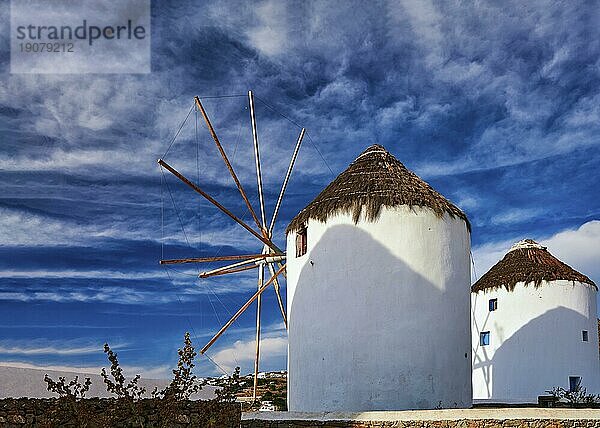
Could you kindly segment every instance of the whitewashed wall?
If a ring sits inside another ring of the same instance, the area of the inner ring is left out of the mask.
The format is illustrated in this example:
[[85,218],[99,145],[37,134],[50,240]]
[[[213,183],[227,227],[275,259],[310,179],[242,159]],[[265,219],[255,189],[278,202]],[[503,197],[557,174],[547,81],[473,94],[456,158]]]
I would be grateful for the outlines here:
[[[494,291],[483,291],[472,294],[473,323],[472,328],[473,363],[473,397],[475,402],[536,403],[539,395],[545,395],[545,391],[557,386],[569,389],[569,376],[580,376],[584,387],[594,393],[599,393],[599,362],[596,302],[596,289],[590,285],[565,281],[554,281],[549,284],[545,282],[537,289],[531,284],[518,283],[511,293],[502,288]],[[479,334],[484,331],[490,331],[490,345],[479,346]],[[489,312],[488,300],[498,298],[498,307],[496,311]],[[583,342],[581,330],[588,330],[588,342]]]
[[289,234],[287,244],[287,298],[289,322],[288,383],[288,406],[291,411],[356,411],[396,409],[423,409],[439,407],[471,407],[470,289],[470,236],[463,220],[451,218],[447,215],[440,219],[429,209],[403,207],[384,209],[376,222],[360,221],[356,226],[349,215],[338,215],[329,219],[326,224],[311,220],[307,226],[308,253],[295,259],[295,232]]

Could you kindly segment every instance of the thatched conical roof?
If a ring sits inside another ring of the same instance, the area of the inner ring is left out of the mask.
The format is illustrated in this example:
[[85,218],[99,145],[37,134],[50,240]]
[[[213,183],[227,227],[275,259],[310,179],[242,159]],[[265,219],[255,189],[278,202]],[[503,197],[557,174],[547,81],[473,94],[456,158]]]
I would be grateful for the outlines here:
[[545,281],[564,280],[589,284],[597,288],[595,284],[591,279],[575,270],[555,257],[544,247],[530,239],[526,239],[513,245],[507,254],[472,286],[472,292],[478,292],[484,290],[494,290],[503,287],[509,291],[513,291],[517,283],[522,282],[526,285],[532,283],[537,288]]
[[431,209],[440,217],[446,212],[452,217],[457,217],[464,220],[470,232],[470,225],[466,216],[461,210],[436,191],[428,184],[407,168],[383,147],[379,145],[372,145],[361,154],[306,207],[292,220],[287,229],[288,233],[299,228],[311,218],[323,222],[331,215],[335,213],[342,213],[351,214],[357,223],[363,213],[370,222],[378,217],[382,207],[392,207],[404,205],[411,207],[425,207]]

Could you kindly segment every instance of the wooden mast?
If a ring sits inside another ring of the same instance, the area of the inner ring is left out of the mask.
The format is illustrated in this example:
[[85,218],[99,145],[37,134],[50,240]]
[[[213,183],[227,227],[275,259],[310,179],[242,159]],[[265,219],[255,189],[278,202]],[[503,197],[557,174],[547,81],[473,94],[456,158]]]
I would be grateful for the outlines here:
[[[252,129],[254,152],[257,180],[257,184],[261,216],[261,223],[262,231],[266,238],[270,240],[266,228],[266,222],[264,201],[262,183],[262,179],[258,138],[255,115],[254,98],[252,91],[249,91],[248,94]],[[261,317],[261,310],[262,296],[258,293],[257,300],[256,325],[256,336],[254,370],[253,399],[255,402],[257,395],[260,349]],[[264,265],[260,265],[258,273],[258,291],[262,288],[264,280]],[[267,248],[263,248],[263,253],[268,252]]]
[[[253,401],[256,401],[257,397],[258,379],[259,368],[260,348],[261,322],[261,308],[262,292],[257,297],[256,327],[256,346],[255,351],[254,370],[253,397]],[[264,275],[264,266],[262,263],[259,267],[258,276],[258,291],[263,287]]]

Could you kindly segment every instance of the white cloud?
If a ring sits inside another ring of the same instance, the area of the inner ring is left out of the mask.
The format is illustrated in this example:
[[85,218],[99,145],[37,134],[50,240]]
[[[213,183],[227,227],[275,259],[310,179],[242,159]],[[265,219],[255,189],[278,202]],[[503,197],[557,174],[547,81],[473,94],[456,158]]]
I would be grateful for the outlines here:
[[79,224],[72,221],[60,220],[45,216],[16,209],[0,208],[0,227],[4,232],[2,241],[4,245],[16,246],[21,245],[70,245],[89,242],[90,238],[120,238],[144,240],[150,238],[145,230],[132,228],[108,228],[95,224]]
[[[113,270],[26,270],[0,270],[0,278],[70,278],[91,279],[95,278],[112,279],[163,279],[162,272],[136,272],[134,271],[120,272]],[[185,274],[193,274],[193,271],[189,270]]]
[[479,208],[483,202],[480,195],[474,195],[471,193],[459,189],[454,192],[453,202],[455,202],[458,207],[464,210],[473,210]]
[[[69,170],[75,168],[84,168],[93,165],[105,165],[113,162],[114,156],[114,152],[109,150],[94,150],[84,149],[67,151],[58,148],[48,153],[44,158],[32,159],[30,155],[18,156],[6,155],[0,158],[0,169],[7,171],[38,171]],[[49,134],[48,129],[37,130],[43,134]]]
[[[102,344],[93,343],[85,338],[65,340],[59,340],[40,338],[35,339],[5,340],[0,341],[0,354],[12,354],[28,356],[51,355],[56,355],[67,356],[100,353],[103,351]],[[118,343],[110,347],[114,350],[124,349],[127,345],[126,343]]]
[[0,345],[0,354],[38,355],[77,355],[97,353],[102,351],[102,348],[98,346],[89,346],[74,348],[68,348],[48,346],[42,347],[30,347],[8,346]]
[[[252,339],[238,340],[228,347],[220,350],[210,357],[228,372],[232,372],[236,366],[240,366],[243,372],[249,371],[253,364],[255,355],[255,345],[256,341]],[[261,364],[263,366],[268,364],[267,360],[280,358],[287,355],[287,338],[280,336],[274,337],[263,337],[260,342]]]
[[519,223],[530,220],[546,212],[542,209],[534,208],[536,209],[518,209],[514,208],[497,214],[491,217],[490,222],[495,225],[501,225]]
[[[195,270],[180,268],[176,270],[168,269],[169,274],[161,269],[154,272],[134,272],[122,273],[110,271],[46,271],[42,270],[20,271],[0,271],[0,278],[32,278],[69,279],[74,280],[73,285],[63,286],[56,286],[51,289],[30,288],[23,290],[10,289],[0,290],[0,301],[11,300],[25,302],[39,301],[66,302],[109,302],[121,304],[164,304],[178,301],[182,302],[197,301],[211,295],[215,296],[231,293],[247,292],[250,297],[254,291],[256,286],[255,273],[239,273],[225,277],[198,279]],[[150,285],[118,286],[106,286],[99,287],[81,286],[77,284],[76,279],[147,279],[156,282],[170,283],[173,287],[167,290]],[[286,281],[280,281],[284,286]]]
[[[169,244],[187,245],[176,212],[172,208],[171,201],[167,199],[165,203],[164,220],[164,239],[160,227],[160,214],[156,206],[156,220],[143,218],[111,223],[107,225],[97,222],[84,224],[70,220],[58,219],[22,210],[0,207],[0,229],[4,231],[1,245],[22,246],[44,245],[48,246],[67,245],[89,245],[91,239],[96,238],[129,239],[127,240],[164,242],[167,253]],[[213,211],[203,217],[201,234],[194,232],[198,226],[187,219],[182,219],[190,245],[194,248],[199,248],[204,245],[225,245],[243,249],[254,247],[258,250],[262,248],[262,243],[223,214]]]
[[415,35],[416,42],[422,45],[426,53],[426,61],[429,67],[439,66],[442,60],[443,50],[444,35],[441,28],[442,17],[436,7],[435,1],[427,0],[418,1],[406,0],[402,1],[403,10],[408,14],[411,27]]
[[560,232],[542,241],[543,245],[547,246],[548,250],[557,257],[574,268],[580,271],[588,276],[597,283],[600,284],[600,220],[595,220],[586,223],[574,230],[568,230]]
[[267,55],[277,55],[283,52],[288,42],[287,32],[288,30],[286,16],[287,16],[286,9],[287,3],[273,0],[269,0],[256,5],[254,9],[259,24],[248,30],[247,35],[252,45],[261,52]]
[[[242,373],[253,371],[254,357],[256,350],[256,341],[254,337],[254,328],[247,328],[245,327],[228,331],[239,335],[246,332],[246,338],[235,342],[231,345],[216,351],[214,355],[210,355],[211,359],[213,360],[228,373],[232,372],[237,365],[241,368]],[[261,367],[267,367],[280,364],[280,359],[287,356],[287,333],[283,322],[262,326],[262,335],[260,343],[260,363]]]
[[183,302],[193,300],[192,294],[186,290],[177,289],[170,293],[163,292],[141,291],[127,287],[106,287],[84,289],[76,287],[72,290],[62,288],[52,291],[14,291],[4,292],[0,291],[0,301],[8,300],[25,302],[40,301],[65,302],[109,302],[119,304],[163,304],[178,301]]

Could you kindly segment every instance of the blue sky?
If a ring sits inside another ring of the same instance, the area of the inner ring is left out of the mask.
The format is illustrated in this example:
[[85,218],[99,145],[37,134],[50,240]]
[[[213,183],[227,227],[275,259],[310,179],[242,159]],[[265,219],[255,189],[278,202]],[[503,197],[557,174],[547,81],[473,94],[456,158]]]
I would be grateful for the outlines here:
[[[529,236],[546,244],[555,255],[600,282],[600,200],[599,196],[600,66],[599,10],[587,2],[437,2],[423,1],[334,2],[153,1],[152,13],[152,74],[142,75],[22,75],[9,73],[9,2],[0,4],[0,231],[0,364],[33,367],[97,368],[107,364],[100,349],[107,340],[117,351],[124,366],[148,376],[168,377],[184,332],[191,331],[196,345],[203,345],[256,288],[254,274],[198,281],[194,265],[167,270],[158,265],[159,258],[255,252],[259,247],[254,239],[170,176],[163,185],[156,159],[162,156],[193,103],[193,96],[256,93],[268,213],[272,210],[300,125],[308,130],[274,236],[282,246],[286,223],[369,144],[380,143],[467,213],[471,221],[475,275],[481,275],[504,254],[513,242]],[[192,113],[165,159],[196,181],[241,217],[247,214],[204,126]],[[247,101],[243,97],[207,98],[204,104],[256,208],[257,202]],[[208,353],[227,371],[239,364],[244,372],[251,371],[255,312],[249,309]],[[272,290],[265,294],[263,321],[265,336],[263,370],[285,368],[286,339]],[[219,368],[203,357],[198,366],[199,375],[220,374]]]

